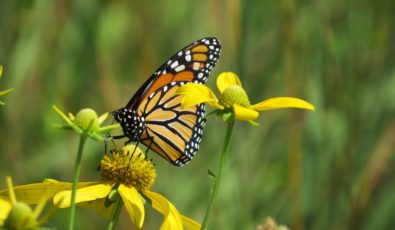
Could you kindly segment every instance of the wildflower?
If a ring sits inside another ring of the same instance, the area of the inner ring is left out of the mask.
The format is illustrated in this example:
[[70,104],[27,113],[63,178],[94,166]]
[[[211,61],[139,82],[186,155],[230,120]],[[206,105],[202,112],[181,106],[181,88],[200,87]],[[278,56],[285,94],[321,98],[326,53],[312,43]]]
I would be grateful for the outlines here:
[[[54,207],[43,217],[39,219],[38,218],[45,206],[46,202],[48,198],[48,193],[45,192],[38,196],[33,203],[37,204],[34,210],[26,203],[22,201],[17,201],[17,197],[10,177],[7,177],[7,182],[8,190],[0,192],[0,227],[4,227],[7,229],[23,230],[26,229],[36,229],[47,221],[54,213],[58,208]],[[8,193],[8,197],[6,197],[6,193]]]
[[[104,216],[108,216],[115,213],[116,205],[117,200],[123,202],[130,217],[133,222],[140,229],[143,225],[145,215],[144,204],[144,200],[156,210],[164,216],[164,220],[160,229],[182,229],[185,227],[189,229],[200,229],[200,225],[194,221],[182,215],[177,211],[176,207],[163,196],[150,190],[157,176],[153,163],[145,158],[145,156],[137,146],[129,145],[118,151],[113,151],[109,154],[104,156],[100,163],[101,176],[102,180],[98,182],[92,182],[87,186],[81,187],[77,190],[75,202],[80,206],[95,209]],[[58,203],[58,207],[65,208],[70,206],[71,195],[71,191],[68,190],[57,193],[54,198],[54,203]]]
[[259,224],[256,229],[257,230],[289,230],[286,226],[282,225],[279,226],[273,218],[269,217],[267,217],[262,224]]
[[[7,89],[9,90],[1,91],[0,92],[0,96],[3,96],[8,94],[10,93],[15,89]],[[3,70],[3,68],[0,64],[0,78],[1,78]],[[4,103],[0,101],[0,105],[4,105]]]
[[258,111],[271,110],[285,108],[295,108],[311,110],[315,110],[314,106],[307,102],[298,98],[286,97],[278,97],[265,100],[251,106],[248,96],[243,88],[240,80],[237,75],[231,72],[224,72],[217,77],[217,87],[221,95],[218,99],[212,90],[205,85],[192,83],[181,86],[177,93],[180,94],[185,95],[182,102],[182,107],[185,108],[202,103],[207,103],[218,110],[219,114],[223,115],[226,121],[231,115],[234,115],[236,119],[247,121],[253,124],[257,124],[252,121],[256,119],[260,116]]
[[55,106],[52,107],[58,115],[67,123],[60,125],[55,125],[55,127],[68,130],[72,129],[80,135],[80,140],[76,160],[74,171],[74,177],[72,191],[71,203],[69,228],[70,230],[74,229],[75,209],[75,195],[79,178],[80,171],[81,167],[81,162],[83,150],[87,137],[90,137],[95,140],[99,141],[103,141],[106,139],[102,136],[111,131],[120,127],[119,124],[100,127],[101,124],[105,121],[108,116],[108,113],[101,115],[103,116],[98,117],[97,113],[93,110],[88,108],[80,110],[75,117],[71,112],[68,117],[60,110]]
[[65,124],[59,125],[54,125],[55,127],[68,130],[72,129],[79,134],[88,136],[95,140],[99,141],[103,141],[106,139],[102,136],[111,131],[120,127],[119,124],[111,125],[100,127],[101,124],[107,119],[109,114],[106,113],[99,117],[95,111],[89,108],[83,109],[78,112],[76,116],[70,113],[67,116],[60,110],[55,106],[53,108],[58,115],[67,123]]

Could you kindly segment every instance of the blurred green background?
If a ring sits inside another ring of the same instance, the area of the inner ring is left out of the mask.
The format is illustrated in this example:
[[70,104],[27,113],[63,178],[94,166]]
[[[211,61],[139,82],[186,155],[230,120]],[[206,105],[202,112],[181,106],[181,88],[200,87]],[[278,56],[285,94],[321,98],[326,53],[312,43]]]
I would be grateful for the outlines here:
[[[4,188],[5,176],[12,175],[15,184],[38,182],[47,177],[70,182],[79,138],[75,134],[54,129],[51,124],[61,122],[50,106],[56,105],[64,111],[76,112],[81,108],[90,107],[101,113],[112,111],[125,105],[136,90],[153,71],[180,48],[204,36],[217,36],[223,45],[221,57],[207,84],[214,88],[216,76],[223,71],[233,71],[239,75],[253,103],[274,96],[291,96],[305,99],[314,104],[317,111],[282,110],[262,113],[258,128],[242,122],[237,123],[218,198],[210,224],[210,229],[254,229],[268,216],[293,229],[391,229],[395,224],[395,171],[393,166],[395,162],[395,42],[395,2],[390,0],[332,1],[325,0],[299,1],[291,0],[269,1],[214,0],[190,1],[130,1],[60,0],[14,1],[0,0],[0,62],[4,67],[3,77],[0,81],[0,90],[15,88],[13,94],[1,98],[7,105],[0,107],[0,168],[1,188]],[[201,222],[208,202],[211,180],[207,175],[208,169],[216,170],[225,131],[223,122],[211,116],[206,126],[200,152],[190,164],[180,169],[153,155],[159,176],[152,190],[162,193],[184,214]],[[103,144],[89,139],[83,159],[82,181],[98,180],[97,165],[103,153]],[[106,229],[108,221],[99,218],[94,211],[78,210],[78,229]],[[148,213],[144,229],[157,229],[163,219],[147,205]],[[48,225],[66,229],[68,210],[61,210]],[[131,223],[124,212],[119,222],[119,229],[130,229]]]

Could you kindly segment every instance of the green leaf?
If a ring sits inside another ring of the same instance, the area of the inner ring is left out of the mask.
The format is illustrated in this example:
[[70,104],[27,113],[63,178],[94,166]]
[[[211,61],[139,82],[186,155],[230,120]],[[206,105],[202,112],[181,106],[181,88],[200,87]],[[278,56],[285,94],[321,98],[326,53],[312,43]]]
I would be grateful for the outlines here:
[[210,177],[214,180],[216,180],[216,176],[214,172],[212,172],[209,168],[208,173],[209,177]]
[[72,123],[68,117],[59,109],[54,105],[52,107],[55,112],[67,123],[71,125]]

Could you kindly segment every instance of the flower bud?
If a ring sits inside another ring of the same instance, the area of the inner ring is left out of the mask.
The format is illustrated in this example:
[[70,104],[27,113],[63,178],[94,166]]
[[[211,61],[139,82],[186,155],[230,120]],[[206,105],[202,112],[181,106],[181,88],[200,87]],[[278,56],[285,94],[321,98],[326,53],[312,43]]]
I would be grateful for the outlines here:
[[33,229],[37,227],[38,223],[34,216],[33,211],[27,204],[18,202],[14,205],[13,206],[6,220],[5,221],[5,226],[9,229],[15,229],[19,230],[26,229]]
[[75,123],[79,125],[78,126],[85,130],[90,129],[88,130],[95,131],[99,129],[98,115],[93,109],[87,108],[79,111],[76,116]]

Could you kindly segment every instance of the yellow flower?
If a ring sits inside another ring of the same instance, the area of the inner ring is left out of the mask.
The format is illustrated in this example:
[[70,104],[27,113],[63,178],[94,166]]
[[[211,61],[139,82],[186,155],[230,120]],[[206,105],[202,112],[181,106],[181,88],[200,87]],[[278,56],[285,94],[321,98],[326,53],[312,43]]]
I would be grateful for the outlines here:
[[260,116],[258,111],[271,110],[285,108],[295,108],[311,110],[315,110],[314,106],[307,102],[298,98],[286,97],[278,97],[265,100],[251,106],[248,96],[243,88],[240,80],[237,75],[231,72],[224,72],[217,77],[217,87],[220,93],[219,100],[212,90],[205,85],[192,83],[184,85],[178,90],[177,94],[185,95],[182,102],[182,107],[185,108],[193,106],[202,103],[207,103],[218,110],[220,115],[226,115],[229,119],[229,114],[234,115],[236,119],[248,121],[253,124],[257,124],[252,121],[256,119]]
[[[10,93],[15,89],[7,89],[9,90],[1,91],[0,92],[0,96],[3,96],[8,94]],[[0,64],[0,78],[1,78],[3,70],[3,68]],[[4,103],[0,101],[0,105],[4,105]]]
[[[165,197],[157,193],[150,191],[156,177],[156,172],[153,163],[145,158],[145,156],[140,149],[133,145],[129,145],[118,151],[112,151],[109,155],[105,155],[101,161],[100,167],[102,180],[98,182],[92,182],[88,185],[80,186],[76,194],[76,202],[79,206],[89,208],[94,208],[101,214],[108,217],[112,213],[116,199],[121,199],[132,221],[137,227],[142,228],[145,216],[144,201],[151,205],[156,210],[164,216],[164,220],[160,229],[171,229],[180,230],[185,228],[190,229],[200,229],[200,225],[196,222],[180,214],[173,204],[168,201]],[[54,202],[61,208],[65,208],[70,206],[71,194],[71,190],[58,192],[54,197]],[[65,183],[57,182],[66,186],[72,186],[68,183]]]
[[83,109],[78,112],[76,116],[70,113],[66,115],[59,109],[55,106],[53,106],[54,111],[60,116],[60,118],[66,122],[66,124],[58,124],[53,126],[61,129],[72,130],[76,132],[81,135],[86,135],[97,141],[102,141],[105,139],[102,135],[110,132],[111,131],[120,127],[119,124],[111,125],[100,127],[100,126],[108,117],[108,112],[99,117],[95,111],[89,108]]
[[[12,181],[10,177],[7,177],[7,182],[8,190],[0,191],[0,227],[4,227],[7,229],[23,230],[28,229],[35,229],[40,226],[48,220],[54,213],[58,208],[54,207],[43,217],[39,219],[38,218],[45,206],[46,202],[48,198],[48,194],[45,190],[38,196],[36,198],[32,203],[37,204],[34,210],[23,200],[19,199],[17,202],[17,197],[20,198],[16,194],[14,186],[12,185]],[[19,195],[21,192],[20,187],[18,193]]]

